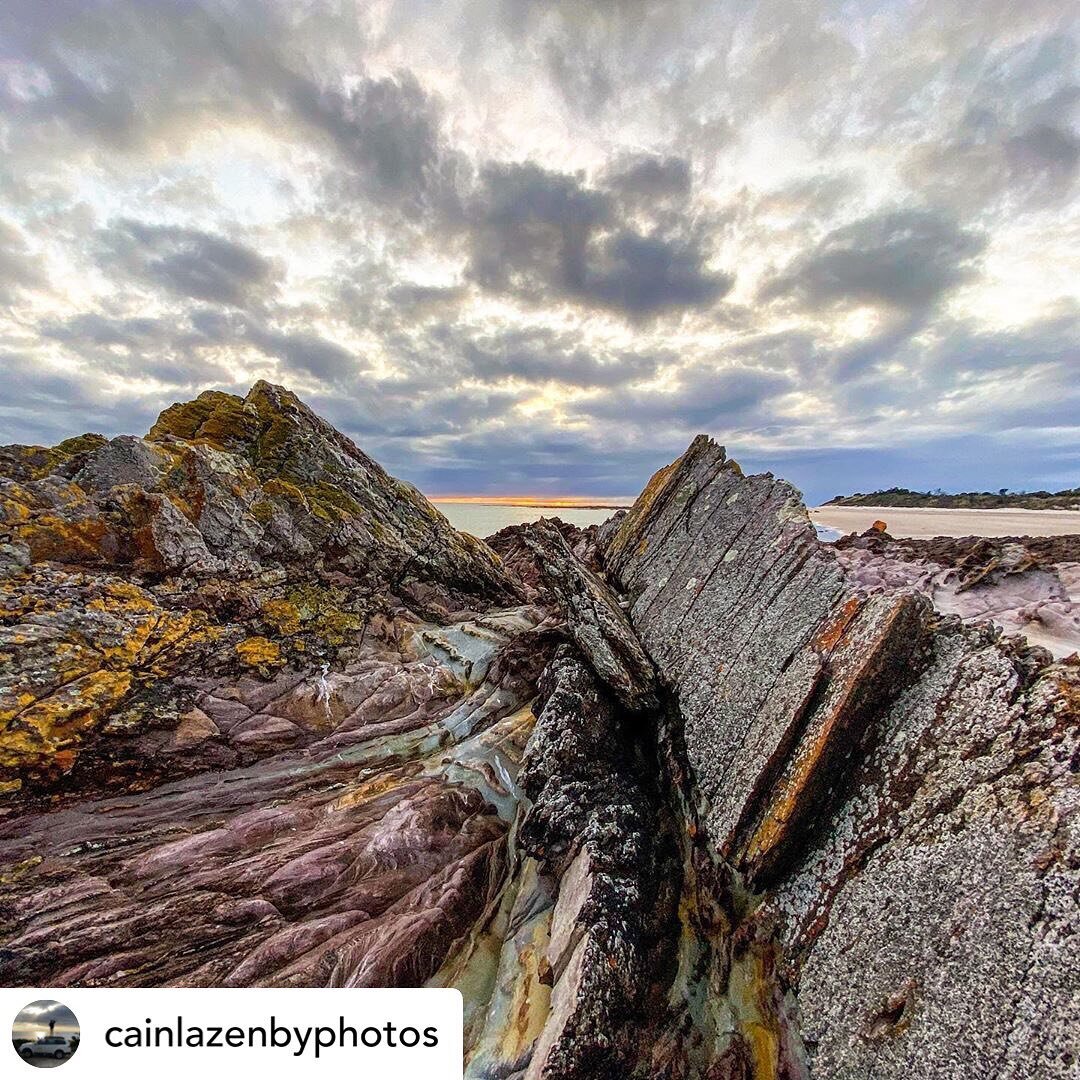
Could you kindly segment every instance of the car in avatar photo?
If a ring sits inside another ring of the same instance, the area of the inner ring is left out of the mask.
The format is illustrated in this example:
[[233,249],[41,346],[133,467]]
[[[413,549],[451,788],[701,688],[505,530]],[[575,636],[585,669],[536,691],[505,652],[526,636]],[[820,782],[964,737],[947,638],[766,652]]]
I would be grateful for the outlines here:
[[77,1045],[71,1037],[59,1035],[40,1036],[36,1041],[25,1043],[18,1049],[23,1058],[40,1057],[50,1057],[58,1059],[63,1059],[73,1054]]

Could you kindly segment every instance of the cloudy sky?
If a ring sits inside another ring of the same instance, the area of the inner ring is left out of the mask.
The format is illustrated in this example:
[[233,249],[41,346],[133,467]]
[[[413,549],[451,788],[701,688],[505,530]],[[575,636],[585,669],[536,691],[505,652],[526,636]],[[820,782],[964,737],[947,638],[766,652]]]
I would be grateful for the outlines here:
[[77,1019],[72,1011],[61,1003],[53,1000],[43,1000],[34,1002],[22,1009],[15,1019],[12,1028],[13,1039],[34,1040],[39,1036],[49,1034],[49,1021],[55,1022],[53,1033],[57,1035],[68,1035],[79,1034],[80,1029]]
[[649,0],[375,0],[369,2],[3,0],[0,13],[0,441],[49,442],[86,430],[143,433],[161,408],[212,386],[242,393],[258,377],[288,385],[396,473],[431,493],[524,492],[629,495],[701,430],[716,436],[747,466],[788,475],[813,499],[894,484],[951,489],[1057,487],[1080,484],[1080,420],[1077,9],[1062,1],[728,0],[716,3]]

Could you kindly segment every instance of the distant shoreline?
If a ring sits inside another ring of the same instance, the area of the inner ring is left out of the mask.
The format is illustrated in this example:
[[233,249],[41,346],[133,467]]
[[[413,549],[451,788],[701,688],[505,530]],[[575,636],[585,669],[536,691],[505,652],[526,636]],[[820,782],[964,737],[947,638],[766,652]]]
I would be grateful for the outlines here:
[[901,509],[978,510],[1000,511],[1021,510],[1042,510],[1080,511],[1080,488],[1064,489],[1060,491],[1010,492],[1006,489],[995,492],[938,493],[913,491],[909,489],[894,488],[866,494],[860,493],[835,497],[823,505],[843,507],[891,507]]

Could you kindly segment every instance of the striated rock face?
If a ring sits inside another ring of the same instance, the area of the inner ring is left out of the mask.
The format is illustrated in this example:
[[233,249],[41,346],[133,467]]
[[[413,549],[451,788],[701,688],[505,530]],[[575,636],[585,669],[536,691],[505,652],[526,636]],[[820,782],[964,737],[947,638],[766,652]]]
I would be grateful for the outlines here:
[[626,708],[636,711],[657,707],[655,672],[611,588],[575,555],[562,532],[550,522],[542,520],[516,528],[516,541],[521,553],[515,564],[538,584],[540,594],[564,613],[570,634],[597,674]]
[[166,411],[145,439],[86,436],[50,447],[0,450],[0,982],[9,985],[457,985],[465,997],[466,1075],[475,1080],[768,1080],[800,1078],[1074,1076],[1078,1065],[1080,660],[1062,660],[948,606],[948,601],[1051,573],[1065,586],[1068,559],[1039,545],[910,550],[884,533],[831,546],[819,543],[796,491],[770,476],[748,477],[704,436],[652,480],[634,507],[597,530],[544,522],[504,530],[486,544],[456,532],[416,491],[392,478],[285,390],[258,383],[245,399],[212,392]]
[[710,861],[729,872],[753,898],[728,905],[730,950],[712,940],[714,984],[738,1014],[734,958],[752,941],[773,968],[757,990],[773,996],[770,1047],[755,1046],[746,1024],[716,1031],[715,1060],[751,1062],[734,1075],[773,1075],[761,1061],[763,1052],[783,1074],[836,1077],[1069,1076],[1077,1065],[1078,908],[1077,785],[1080,664],[1050,665],[1047,653],[934,614],[928,600],[910,591],[885,588],[866,597],[838,554],[817,542],[793,489],[767,476],[746,479],[715,444],[700,438],[675,465],[657,475],[608,546],[609,570],[632,599],[631,619],[677,702],[677,723],[667,737],[685,743],[685,789],[691,824],[703,824]]
[[[497,903],[506,874],[507,834],[519,798],[513,776],[534,719],[527,704],[545,655],[542,641],[531,640],[537,613],[521,609],[444,630],[419,626],[363,643],[344,667],[322,683],[297,676],[206,687],[198,694],[199,705],[157,752],[182,753],[214,743],[213,771],[117,797],[93,798],[40,815],[9,814],[0,824],[4,869],[0,882],[4,931],[0,978],[5,985],[418,985],[432,975],[448,952]],[[259,758],[246,766],[232,764],[255,741]]]

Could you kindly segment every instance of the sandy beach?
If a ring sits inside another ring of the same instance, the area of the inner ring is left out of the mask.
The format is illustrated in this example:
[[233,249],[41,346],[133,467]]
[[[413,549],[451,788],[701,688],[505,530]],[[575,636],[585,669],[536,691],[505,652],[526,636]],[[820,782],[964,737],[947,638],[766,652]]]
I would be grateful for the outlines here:
[[925,538],[937,536],[1046,536],[1080,533],[1080,511],[1053,511],[1017,509],[988,510],[883,507],[820,506],[809,511],[815,524],[837,529],[844,533],[866,531],[875,520],[886,521],[889,534],[898,537]]

